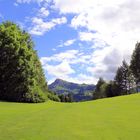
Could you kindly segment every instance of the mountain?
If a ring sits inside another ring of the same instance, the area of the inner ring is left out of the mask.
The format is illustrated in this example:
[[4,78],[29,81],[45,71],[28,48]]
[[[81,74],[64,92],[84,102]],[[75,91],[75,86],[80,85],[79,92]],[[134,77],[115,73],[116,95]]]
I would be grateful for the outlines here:
[[74,83],[62,80],[63,79],[56,79],[53,83],[48,86],[49,90],[54,92],[59,95],[62,94],[66,95],[67,94],[71,94],[73,95],[73,99],[74,101],[78,101],[91,100],[92,98],[92,94],[95,88],[95,85],[81,84]]

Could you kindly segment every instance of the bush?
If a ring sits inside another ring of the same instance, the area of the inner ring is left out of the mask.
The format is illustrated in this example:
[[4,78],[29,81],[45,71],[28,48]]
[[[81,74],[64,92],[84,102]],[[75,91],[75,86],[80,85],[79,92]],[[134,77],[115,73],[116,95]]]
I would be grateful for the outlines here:
[[48,97],[49,99],[55,101],[60,102],[60,98],[54,93],[50,91],[49,90]]

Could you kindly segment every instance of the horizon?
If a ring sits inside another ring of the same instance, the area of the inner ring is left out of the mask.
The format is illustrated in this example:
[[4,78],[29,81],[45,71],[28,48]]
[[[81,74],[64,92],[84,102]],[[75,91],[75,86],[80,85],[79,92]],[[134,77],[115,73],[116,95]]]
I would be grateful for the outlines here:
[[39,57],[43,67],[47,81],[50,85],[55,79],[63,79],[63,80],[81,84],[83,83],[88,84],[96,84],[97,80],[101,77],[108,81],[113,79],[117,68],[121,65],[123,58],[128,62],[130,61],[130,57],[135,47],[135,44],[140,40],[139,37],[140,28],[139,26],[140,20],[139,16],[140,12],[139,6],[140,2],[139,0],[110,0],[106,1],[102,0],[99,2],[92,0],[84,1],[86,0],[76,0],[78,1],[70,0],[12,0],[14,1],[6,0],[0,0],[0,22],[8,20],[12,21],[16,23],[23,29],[30,33],[32,37],[35,44],[35,48],[38,52]]

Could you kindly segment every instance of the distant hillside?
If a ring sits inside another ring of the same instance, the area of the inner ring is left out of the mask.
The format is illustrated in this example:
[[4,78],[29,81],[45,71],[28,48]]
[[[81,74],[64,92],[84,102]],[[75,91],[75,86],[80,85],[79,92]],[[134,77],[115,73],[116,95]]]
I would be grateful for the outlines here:
[[61,79],[56,79],[53,83],[48,86],[49,90],[50,90],[60,95],[61,94],[69,94],[69,93],[73,95],[74,102],[75,101],[91,100],[92,98],[92,94],[95,88],[95,85],[82,84],[78,84],[70,82],[65,81]]

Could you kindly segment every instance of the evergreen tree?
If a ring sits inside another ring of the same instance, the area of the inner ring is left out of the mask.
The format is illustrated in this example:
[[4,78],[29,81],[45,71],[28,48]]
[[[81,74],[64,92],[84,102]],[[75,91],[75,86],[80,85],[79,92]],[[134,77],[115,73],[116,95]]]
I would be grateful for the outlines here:
[[114,81],[110,81],[107,85],[105,90],[106,94],[107,97],[111,97],[118,96],[118,92],[119,94],[117,86]]
[[118,68],[115,79],[115,83],[118,89],[118,91],[120,95],[125,94],[129,94],[131,93],[133,89],[135,84],[135,80],[133,75],[130,69],[128,64],[127,64],[125,60],[122,62],[122,66]]
[[73,102],[73,96],[70,92],[67,96],[68,96],[68,102]]
[[69,93],[65,95],[63,94],[62,94],[57,97],[59,97],[61,102],[73,102],[73,95],[70,93]]
[[132,71],[136,81],[137,89],[137,93],[138,91],[138,89],[140,85],[140,43],[138,42],[135,47],[135,49],[133,53],[131,58],[131,62],[130,67]]
[[126,72],[124,67],[122,66],[120,66],[117,71],[115,78],[115,83],[117,87],[118,91],[118,94],[121,95],[127,92],[126,79]]
[[130,66],[127,74],[128,74],[127,83],[128,81],[128,92],[129,94],[137,92],[136,91],[136,81],[134,76],[130,68]]
[[97,82],[95,90],[93,94],[93,98],[96,99],[104,98],[105,96],[103,91],[104,89],[104,87],[106,83],[103,78],[99,78],[98,82]]
[[1,24],[0,25],[0,100],[4,100],[22,102],[41,102],[45,101],[46,96],[43,91],[47,92],[47,83],[46,83],[42,68],[41,69],[41,64],[38,57],[36,52],[34,49],[34,45],[31,38],[29,34],[24,31],[23,31],[15,24],[11,22],[5,22]]
[[61,102],[65,102],[65,96],[66,95],[63,94],[59,95],[59,97]]

